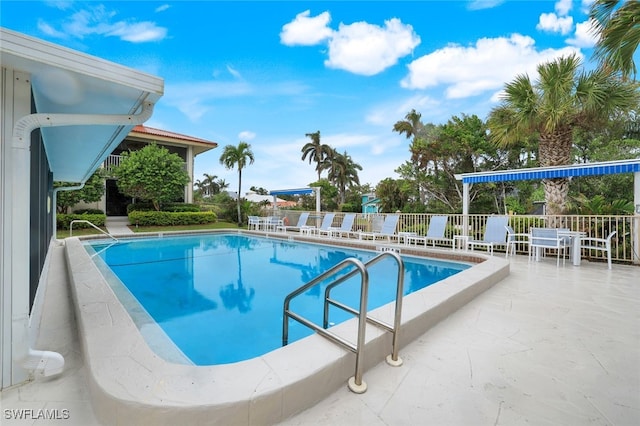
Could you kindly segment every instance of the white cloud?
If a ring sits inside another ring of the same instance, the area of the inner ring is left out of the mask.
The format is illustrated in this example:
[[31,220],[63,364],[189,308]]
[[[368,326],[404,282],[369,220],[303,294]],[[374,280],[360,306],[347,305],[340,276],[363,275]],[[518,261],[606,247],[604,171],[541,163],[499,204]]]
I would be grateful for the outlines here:
[[104,32],[105,35],[118,37],[124,41],[128,41],[133,43],[137,43],[163,40],[167,34],[167,28],[158,27],[155,23],[151,22],[128,23],[121,21],[112,25],[111,28]]
[[417,59],[408,65],[409,73],[401,82],[401,86],[410,89],[423,89],[440,85],[446,85],[446,97],[452,99],[470,97],[487,91],[498,90],[507,82],[512,80],[516,75],[524,73],[533,74],[538,64],[565,55],[576,53],[581,57],[580,51],[572,47],[536,51],[534,41],[531,37],[514,34],[508,38],[479,39],[474,46],[464,47],[453,44]]
[[238,136],[239,140],[247,142],[252,140],[256,138],[256,134],[254,132],[248,131],[241,131]]
[[282,43],[289,46],[300,45],[314,45],[328,41],[328,58],[325,62],[325,66],[367,76],[374,75],[397,63],[398,59],[411,53],[420,42],[420,37],[416,35],[411,26],[403,24],[400,20],[395,18],[385,21],[384,28],[364,22],[358,22],[351,24],[340,24],[338,30],[334,31],[328,27],[331,17],[327,11],[315,17],[310,17],[310,11],[308,10],[297,15],[295,19],[284,26],[280,35]]
[[573,0],[558,0],[555,4],[555,11],[561,16],[565,16],[569,13],[572,8],[572,4]]
[[234,77],[237,79],[242,79],[242,77],[239,71],[238,71],[229,65],[226,66],[228,72]]
[[315,17],[310,17],[310,11],[307,10],[298,14],[294,20],[289,23],[284,25],[280,34],[281,42],[287,46],[304,45],[310,46],[315,45],[330,37],[333,31],[327,26],[331,20],[329,12],[324,12]]
[[66,39],[69,37],[65,33],[57,30],[47,23],[42,20],[38,20],[37,24],[38,28],[41,32],[49,37],[60,39]]
[[582,0],[581,4],[581,8],[582,12],[588,14],[592,5],[595,1],[596,0]]
[[470,10],[479,10],[493,8],[503,3],[504,3],[505,0],[471,0],[468,5],[467,8]]
[[162,12],[168,10],[171,6],[168,4],[164,4],[162,5],[157,7],[155,10],[156,13]]
[[574,37],[566,40],[567,44],[581,48],[590,48],[594,47],[597,42],[598,38],[594,32],[594,22],[591,20],[589,20],[584,22],[576,24],[576,29]]
[[403,24],[399,19],[394,18],[385,22],[384,28],[364,22],[358,22],[348,25],[340,24],[339,29],[333,36],[329,43],[329,58],[325,61],[325,65],[331,68],[342,69],[356,74],[367,75],[374,75],[397,63],[398,59],[411,53],[420,42],[420,38],[414,32],[412,26]]
[[39,29],[49,35],[54,37],[63,38],[70,36],[81,39],[91,35],[112,36],[119,37],[121,40],[136,43],[163,40],[167,35],[167,29],[159,26],[155,23],[150,21],[137,22],[132,20],[121,20],[114,22],[111,20],[116,16],[116,12],[108,10],[103,4],[73,13],[68,19],[61,24],[62,30],[57,30],[50,24],[43,21],[38,22]]
[[569,16],[565,17],[560,17],[553,13],[544,13],[540,15],[538,24],[536,25],[536,29],[543,31],[555,33],[559,33],[563,35],[568,34],[571,30],[573,26],[573,18]]

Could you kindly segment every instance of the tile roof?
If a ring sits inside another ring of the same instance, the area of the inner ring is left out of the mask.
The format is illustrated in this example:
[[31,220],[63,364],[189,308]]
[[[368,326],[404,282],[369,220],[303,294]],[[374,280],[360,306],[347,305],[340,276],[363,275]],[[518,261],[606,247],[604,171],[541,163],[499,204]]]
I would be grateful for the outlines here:
[[130,131],[137,133],[151,135],[166,138],[174,139],[191,142],[213,145],[213,147],[217,147],[219,145],[217,143],[203,139],[172,132],[167,131],[144,126],[142,125],[137,125]]

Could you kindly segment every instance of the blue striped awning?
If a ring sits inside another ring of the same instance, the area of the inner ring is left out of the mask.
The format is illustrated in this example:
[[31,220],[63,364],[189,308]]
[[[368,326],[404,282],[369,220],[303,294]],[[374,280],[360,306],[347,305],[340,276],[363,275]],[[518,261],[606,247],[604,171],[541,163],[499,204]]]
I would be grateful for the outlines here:
[[639,159],[614,161],[609,162],[577,164],[564,166],[519,169],[488,172],[468,173],[456,175],[456,179],[460,180],[464,183],[480,183],[510,181],[525,180],[536,180],[587,176],[626,173],[633,173],[640,172],[640,157]]
[[269,192],[269,195],[290,195],[309,194],[313,192],[315,190],[312,188],[308,187],[306,188],[296,188],[292,189],[274,190]]

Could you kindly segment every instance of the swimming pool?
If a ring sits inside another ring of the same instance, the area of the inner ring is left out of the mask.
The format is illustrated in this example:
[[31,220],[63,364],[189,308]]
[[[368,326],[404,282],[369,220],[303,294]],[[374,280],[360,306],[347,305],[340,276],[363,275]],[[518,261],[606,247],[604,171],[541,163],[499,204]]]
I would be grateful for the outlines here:
[[[140,330],[84,247],[91,237],[64,239],[69,281],[91,403],[96,416],[103,424],[275,424],[313,405],[348,382],[354,372],[355,354],[316,334],[300,340],[256,358],[229,364],[201,366],[188,365],[167,361],[152,351]],[[403,347],[421,336],[440,321],[501,280],[509,274],[509,261],[499,255],[491,257],[478,253],[392,245],[404,255],[435,258],[470,263],[472,267],[404,297],[400,337],[400,357]],[[368,369],[382,362],[391,351],[391,335],[367,324],[363,368],[365,381]],[[345,238],[330,240],[294,235],[297,241],[320,242],[333,246],[375,250],[382,244]],[[337,333],[353,339],[357,328],[357,319],[353,318],[331,328]],[[391,303],[370,311],[373,316],[389,323],[393,321],[394,307]],[[398,371],[389,373],[393,380],[401,380],[405,367],[397,367]],[[134,235],[138,238],[156,240],[162,236],[157,233]],[[292,237],[280,234],[271,237],[285,241]],[[369,387],[386,385],[372,378]],[[262,235],[257,232],[237,231],[242,235]],[[215,234],[229,231],[206,231]]]
[[[286,241],[258,236],[230,234],[207,234],[194,236],[176,236],[150,240],[124,240],[117,244],[106,242],[88,242],[86,246],[103,271],[108,267],[113,274],[109,281],[154,351],[169,361],[205,365],[232,363],[257,357],[282,346],[282,307],[285,296],[346,258],[354,257],[364,262],[376,256],[376,252],[301,242]],[[404,260],[406,295],[469,268],[470,264],[406,256]],[[393,259],[386,259],[371,267],[368,309],[375,309],[395,299],[397,267]],[[292,305],[293,309],[318,325],[322,325],[324,282],[295,299]],[[333,296],[356,309],[359,301],[359,279],[355,277],[336,288]],[[290,321],[289,343],[308,336],[314,332],[296,321]],[[331,323],[339,323],[354,317],[340,309],[332,309],[330,315]]]

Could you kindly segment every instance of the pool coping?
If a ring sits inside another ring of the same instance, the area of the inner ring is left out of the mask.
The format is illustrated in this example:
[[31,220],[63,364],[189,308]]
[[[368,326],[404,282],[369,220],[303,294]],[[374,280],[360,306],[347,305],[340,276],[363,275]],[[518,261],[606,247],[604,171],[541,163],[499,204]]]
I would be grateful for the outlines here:
[[[83,246],[81,240],[92,239],[72,237],[65,240],[67,262],[81,345],[83,350],[91,398],[96,416],[106,424],[175,424],[179,423],[238,424],[274,424],[310,407],[342,386],[346,386],[355,369],[355,354],[332,343],[316,334],[254,359],[231,364],[212,366],[193,366],[167,362],[153,352]],[[473,267],[407,296],[403,300],[402,329],[400,335],[401,348],[509,274],[509,262],[500,256],[491,257],[477,253],[413,247],[383,242],[364,242],[356,239],[311,237],[290,233],[270,233],[267,237],[370,249],[386,246],[405,254],[474,263]],[[363,381],[367,380],[367,370],[383,361],[391,350],[391,335],[368,325],[365,349]],[[331,329],[351,341],[355,341],[356,319],[352,319]],[[229,233],[229,230],[151,233],[127,235],[126,239],[170,235],[182,235],[204,233]],[[392,323],[394,303],[370,311],[377,318]],[[230,231],[234,233],[265,236],[265,232],[245,231]]]

